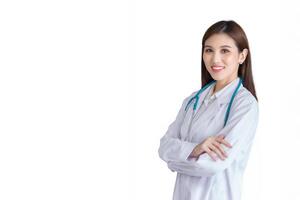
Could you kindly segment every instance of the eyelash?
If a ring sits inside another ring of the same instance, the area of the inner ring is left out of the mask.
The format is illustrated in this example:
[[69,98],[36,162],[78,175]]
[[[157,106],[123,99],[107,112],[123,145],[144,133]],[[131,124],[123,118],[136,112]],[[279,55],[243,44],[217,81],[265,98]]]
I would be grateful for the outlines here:
[[[229,50],[225,49],[221,49],[222,54],[223,53],[226,53],[231,52]],[[207,49],[204,51],[208,53],[211,52],[213,51],[210,49]]]

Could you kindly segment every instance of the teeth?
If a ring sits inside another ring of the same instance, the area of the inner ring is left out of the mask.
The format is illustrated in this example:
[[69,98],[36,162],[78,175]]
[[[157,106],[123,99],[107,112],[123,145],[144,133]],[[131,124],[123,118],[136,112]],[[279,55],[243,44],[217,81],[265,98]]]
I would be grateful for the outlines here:
[[223,69],[223,67],[211,67],[214,69]]

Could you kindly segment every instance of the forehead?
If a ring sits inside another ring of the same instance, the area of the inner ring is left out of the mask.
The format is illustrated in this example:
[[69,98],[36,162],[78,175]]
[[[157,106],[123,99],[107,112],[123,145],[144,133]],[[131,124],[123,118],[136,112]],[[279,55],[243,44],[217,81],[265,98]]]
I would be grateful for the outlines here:
[[233,47],[236,47],[235,42],[231,37],[226,34],[222,33],[218,34],[214,34],[209,37],[205,42],[205,46],[206,45],[214,47],[220,47],[226,45]]

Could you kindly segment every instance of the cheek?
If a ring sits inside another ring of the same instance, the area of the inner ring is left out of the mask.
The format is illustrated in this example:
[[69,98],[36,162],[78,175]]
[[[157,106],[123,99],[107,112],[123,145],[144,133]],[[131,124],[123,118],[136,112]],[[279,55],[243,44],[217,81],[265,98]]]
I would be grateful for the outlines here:
[[207,57],[205,58],[203,57],[204,64],[206,69],[209,71],[210,69],[209,65],[210,67],[210,62],[208,58]]
[[226,62],[226,64],[235,66],[238,62],[238,58],[236,56],[232,55],[227,55],[229,56],[224,56],[224,62]]
[[203,55],[203,60],[205,64],[205,65],[209,64],[210,60],[210,56],[206,55]]

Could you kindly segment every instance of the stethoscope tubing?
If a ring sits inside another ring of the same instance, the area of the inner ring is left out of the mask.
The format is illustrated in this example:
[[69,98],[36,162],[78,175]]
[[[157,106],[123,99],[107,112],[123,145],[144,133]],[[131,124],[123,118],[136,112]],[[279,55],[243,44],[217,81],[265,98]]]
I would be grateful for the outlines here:
[[[195,101],[195,102],[193,106],[193,114],[196,109],[199,101],[200,95],[211,85],[217,81],[213,80],[200,89],[188,102],[185,108],[185,110],[186,112],[189,106],[192,102],[194,99]],[[226,126],[229,116],[233,101],[239,89],[242,84],[243,80],[242,81],[241,77],[237,87],[235,89],[232,95],[228,106],[226,111],[224,123],[224,127]]]

